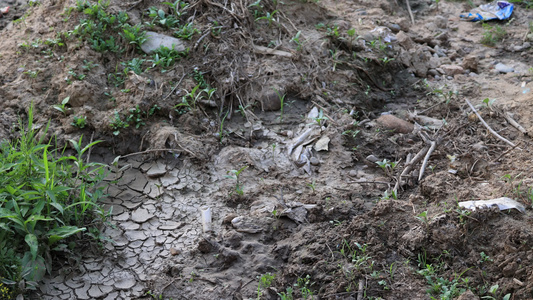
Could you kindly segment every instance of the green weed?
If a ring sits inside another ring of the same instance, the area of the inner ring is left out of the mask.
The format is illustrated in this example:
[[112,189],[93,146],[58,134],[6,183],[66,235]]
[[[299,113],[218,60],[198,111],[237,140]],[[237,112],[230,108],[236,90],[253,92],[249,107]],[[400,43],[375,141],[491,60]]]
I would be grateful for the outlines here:
[[482,26],[485,31],[481,40],[481,43],[487,46],[495,46],[495,45],[503,40],[507,34],[507,33],[501,26],[497,25],[492,26],[486,23],[483,23]]
[[237,170],[233,170],[227,171],[228,176],[227,174],[226,178],[231,179],[235,181],[235,185],[233,190],[230,194],[236,193],[238,196],[242,196],[244,194],[242,181],[241,183],[240,178],[240,174],[249,166],[245,166]]
[[73,118],[73,122],[70,124],[73,126],[81,129],[85,128],[86,124],[86,121],[87,117],[85,116],[74,116]]

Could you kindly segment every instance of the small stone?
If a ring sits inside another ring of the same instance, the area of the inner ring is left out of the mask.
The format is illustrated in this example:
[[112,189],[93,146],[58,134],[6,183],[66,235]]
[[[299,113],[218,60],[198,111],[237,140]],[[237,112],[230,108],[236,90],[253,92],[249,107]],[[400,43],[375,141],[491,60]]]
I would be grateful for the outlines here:
[[356,177],[358,173],[356,170],[352,170],[349,172],[349,176],[354,177]]
[[159,48],[163,46],[170,49],[174,48],[175,51],[182,52],[186,50],[185,44],[179,39],[159,33],[147,31],[146,34],[146,41],[141,45],[141,49],[147,54],[151,54]]
[[226,215],[223,220],[221,224],[230,225],[232,220],[238,216],[238,215],[234,213],[229,213],[231,214]]
[[479,60],[477,56],[475,55],[468,55],[463,59],[462,66],[465,69],[472,70],[470,71],[477,72],[478,68],[478,64]]
[[522,49],[527,49],[531,47],[531,44],[528,42],[524,42],[522,46],[524,48]]
[[513,68],[508,66],[501,63],[499,63],[495,65],[495,70],[500,73],[509,73],[514,71],[514,69]]
[[323,136],[318,140],[314,146],[314,149],[317,151],[328,151],[328,147],[330,140],[330,138],[326,136]]
[[440,68],[445,72],[443,73],[449,76],[453,76],[458,74],[462,74],[464,73],[464,69],[460,66],[456,65],[441,65]]
[[374,155],[370,155],[366,157],[366,161],[367,160],[374,163],[380,160]]
[[143,208],[140,208],[138,209],[132,213],[132,220],[135,222],[139,223],[143,223],[147,221],[153,217],[153,215],[148,212],[149,211]]
[[393,130],[397,133],[409,133],[413,131],[414,127],[414,125],[406,121],[392,115],[381,115],[376,121],[381,125],[387,129],[392,130]]
[[434,22],[433,22],[438,28],[445,29],[448,27],[448,19],[442,16],[438,15],[434,17]]
[[179,253],[181,252],[177,249],[173,247],[171,247],[170,250],[169,249],[171,255],[174,256],[181,254]]
[[320,162],[318,158],[313,156],[309,159],[309,160],[311,164],[312,165],[316,166],[320,164]]
[[401,31],[396,34],[396,35],[398,43],[405,49],[408,50],[412,49],[414,47],[414,43],[412,40],[405,32]]

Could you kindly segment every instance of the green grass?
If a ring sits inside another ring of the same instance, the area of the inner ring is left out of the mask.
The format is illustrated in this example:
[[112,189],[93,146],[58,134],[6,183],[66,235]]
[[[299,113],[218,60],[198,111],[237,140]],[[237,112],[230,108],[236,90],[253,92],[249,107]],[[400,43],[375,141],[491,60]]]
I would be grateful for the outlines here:
[[82,146],[82,139],[69,141],[76,154],[67,156],[62,148],[53,147],[52,140],[44,141],[48,125],[39,139],[33,127],[33,107],[29,108],[27,124],[19,120],[19,138],[14,141],[3,141],[0,145],[0,242],[0,277],[3,287],[18,293],[23,285],[27,289],[35,288],[46,273],[52,273],[52,258],[58,253],[69,254],[77,247],[77,242],[88,237],[85,231],[90,231],[93,237],[100,236],[95,226],[105,219],[106,215],[97,203],[104,196],[103,187],[99,185],[106,175],[106,166],[102,164],[85,162],[84,154],[99,141]]

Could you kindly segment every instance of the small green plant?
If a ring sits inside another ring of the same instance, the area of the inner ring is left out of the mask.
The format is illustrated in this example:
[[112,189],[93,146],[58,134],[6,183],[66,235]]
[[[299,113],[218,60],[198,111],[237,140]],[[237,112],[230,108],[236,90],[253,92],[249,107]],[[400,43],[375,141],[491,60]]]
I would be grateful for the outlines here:
[[86,124],[86,116],[74,116],[73,118],[73,122],[70,124],[73,126],[81,129],[85,128]]
[[314,178],[312,182],[307,184],[307,185],[310,189],[311,187],[312,193],[315,193],[316,187],[316,182]]
[[294,300],[294,296],[293,295],[294,291],[292,287],[287,287],[285,292],[278,293],[278,296],[280,296],[281,300]]
[[167,29],[172,28],[174,28],[178,26],[180,21],[172,14],[167,15],[164,10],[160,9],[156,7],[150,7],[148,10],[148,17],[152,19],[152,22],[145,24],[151,27],[153,27],[155,24]]
[[145,123],[143,120],[142,116],[143,112],[142,111],[137,104],[136,107],[129,110],[130,114],[127,116],[126,121],[126,122],[130,124],[134,124],[137,129],[141,126],[145,125]]
[[482,26],[485,31],[484,30],[483,36],[481,40],[481,43],[487,46],[495,46],[495,45],[503,40],[507,34],[507,33],[501,26],[497,25],[492,26],[486,23],[483,23]]
[[385,66],[392,61],[394,61],[394,58],[382,57],[384,58],[381,58],[382,63],[383,61],[383,66]]
[[147,60],[138,58],[133,58],[132,60],[120,63],[125,67],[124,69],[124,73],[127,74],[130,70],[134,72],[134,73],[138,75],[142,73],[143,72],[142,68],[142,64]]
[[422,212],[416,216],[414,217],[417,219],[422,222],[427,226],[429,222],[429,219],[427,215],[427,211],[424,211]]
[[230,194],[231,196],[234,192],[235,193],[239,196],[243,196],[244,193],[243,189],[243,185],[240,180],[240,174],[248,167],[247,165],[237,170],[233,170],[227,171],[228,176],[227,174],[226,178],[231,179],[235,181],[235,185],[232,192]]
[[177,31],[174,32],[174,36],[181,39],[190,40],[194,35],[195,34],[200,33],[200,31],[194,27],[194,25],[191,21],[190,23],[180,26]]
[[343,132],[342,135],[350,136],[355,139],[360,132],[360,130],[347,130]]
[[256,21],[263,20],[267,20],[268,22],[268,26],[271,27],[273,22],[275,21],[275,17],[274,17],[277,12],[278,14],[278,10],[274,10],[273,12],[265,12],[267,13],[263,16],[259,17],[256,18]]
[[496,99],[492,99],[486,98],[482,101],[483,103],[483,105],[484,103],[486,107],[492,110],[492,108],[493,106],[496,101]]
[[57,110],[61,112],[66,115],[70,110],[71,109],[66,107],[70,99],[70,97],[67,97],[63,99],[60,105],[53,105],[52,107]]
[[321,130],[324,123],[325,121],[329,119],[324,115],[324,113],[322,109],[320,109],[317,117],[313,118]]
[[311,288],[314,284],[314,282],[311,282],[310,276],[306,274],[306,277],[299,277],[295,286],[299,289],[303,298],[306,299],[312,298],[314,294]]
[[115,136],[120,134],[120,130],[129,127],[129,126],[128,122],[123,121],[118,111],[114,111],[113,119],[112,120],[110,124],[110,128],[111,127],[113,131],[113,135],[115,135]]
[[258,276],[259,282],[257,290],[257,299],[260,300],[263,294],[264,289],[265,289],[269,288],[272,284],[275,277],[275,275],[270,273],[267,273],[260,276]]
[[22,73],[26,75],[27,75],[32,79],[38,78],[37,77],[40,72],[39,70],[29,70],[24,72]]
[[201,100],[210,100],[216,91],[214,88],[210,88],[200,89],[200,84],[198,84],[188,93],[182,97],[182,102],[175,106],[174,109],[178,109],[180,113],[179,108],[183,108],[196,114],[197,107],[197,103]]
[[510,292],[502,297],[502,293],[498,293],[499,285],[498,286],[497,284],[490,287],[489,292],[493,296],[485,296],[481,297],[481,299],[498,300],[496,299],[509,300],[511,296]]
[[297,51],[301,51],[303,47],[303,41],[300,41],[301,33],[301,31],[298,31],[295,36],[291,39],[291,42],[295,43],[297,47],[296,49]]
[[487,255],[483,252],[481,252],[480,255],[481,259],[480,257],[479,263],[489,262],[493,262],[493,259],[489,258],[491,257]]
[[162,45],[160,48],[156,49],[152,55],[151,63],[152,61],[152,67],[159,67],[164,70],[172,66],[183,57],[187,55],[188,50],[184,51],[185,52],[179,51],[174,49],[174,45],[171,49]]
[[84,60],[84,65],[82,65],[82,69],[87,70],[85,71],[90,71],[94,68],[100,65],[98,64],[93,63],[95,62]]
[[386,159],[381,160],[383,161],[377,161],[376,163],[387,175],[391,176],[393,171],[396,167],[398,164],[398,162],[393,162]]
[[140,46],[145,43],[147,39],[146,35],[146,31],[143,31],[142,25],[138,24],[134,26],[128,25],[130,24],[125,24],[122,29],[122,31],[120,34],[130,45],[134,45],[137,49],[140,49]]
[[337,25],[332,25],[334,26],[327,26],[326,31],[326,32],[328,36],[338,38],[340,34],[339,33],[338,29],[339,29]]

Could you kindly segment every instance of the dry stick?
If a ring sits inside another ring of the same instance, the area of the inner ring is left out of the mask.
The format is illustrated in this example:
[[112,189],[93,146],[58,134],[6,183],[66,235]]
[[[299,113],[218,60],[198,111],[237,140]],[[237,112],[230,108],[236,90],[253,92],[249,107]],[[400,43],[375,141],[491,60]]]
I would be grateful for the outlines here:
[[427,152],[429,148],[429,146],[427,146],[423,148],[423,149],[419,151],[415,157],[411,160],[409,164],[406,164],[404,169],[400,175],[399,175],[396,183],[394,189],[396,193],[401,183],[401,179],[408,173],[412,170],[414,164],[418,163],[424,156]]
[[497,158],[494,160],[493,161],[493,162],[497,162],[498,161],[504,156],[513,150],[522,143],[520,141],[517,145],[509,149],[503,153]]
[[165,100],[172,95],[172,94],[175,90],[180,84],[186,75],[185,70],[184,73],[180,80],[176,85],[171,91],[163,100]]
[[[92,147],[90,147],[88,151],[87,157],[86,160],[87,165],[90,161],[90,159]],[[89,144],[91,144],[93,141],[94,136],[94,132],[93,130]]]
[[414,26],[415,23],[414,19],[409,2],[409,0],[406,0],[406,4],[407,6],[408,12],[410,16],[411,21]]
[[513,147],[515,147],[515,144],[506,139],[501,136],[496,132],[485,122],[481,116],[477,111],[473,105],[465,98],[466,103],[467,103],[482,123],[494,136],[508,144]]
[[518,130],[525,135],[529,135],[528,134],[527,130],[518,123],[513,119],[512,118],[509,112],[504,112],[506,113],[503,113],[504,118],[514,127]]
[[431,141],[430,147],[426,154],[420,170],[420,174],[419,175],[418,180],[419,182],[422,178],[424,174],[429,158],[433,151],[435,150],[437,142],[435,141]]
[[363,300],[364,284],[363,278],[359,280],[358,289],[357,300]]

